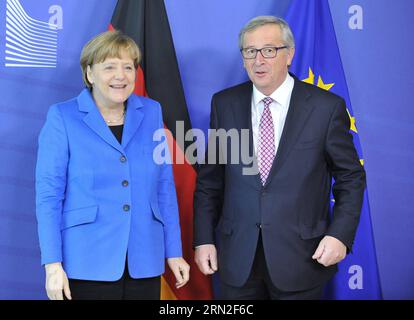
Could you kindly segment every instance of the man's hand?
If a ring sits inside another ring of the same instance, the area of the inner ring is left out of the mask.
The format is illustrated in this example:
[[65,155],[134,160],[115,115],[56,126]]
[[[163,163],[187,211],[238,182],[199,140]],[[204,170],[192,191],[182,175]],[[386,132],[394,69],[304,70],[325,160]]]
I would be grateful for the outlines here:
[[176,284],[175,284],[177,289],[183,287],[189,280],[189,275],[190,267],[186,261],[181,257],[176,257],[174,258],[168,258],[167,261],[169,267],[173,273],[176,279]]
[[317,260],[318,262],[326,267],[336,264],[345,258],[347,249],[345,245],[339,240],[331,236],[325,236],[320,242],[318,247],[311,259]]
[[62,289],[67,299],[71,300],[71,294],[69,286],[69,282],[66,274],[60,262],[58,263],[51,263],[45,265],[46,277],[46,289],[47,295],[50,300],[63,300],[63,296]]
[[197,265],[201,272],[205,275],[210,275],[214,273],[218,270],[217,263],[217,252],[214,244],[207,244],[205,245],[201,245],[195,248],[195,261]]

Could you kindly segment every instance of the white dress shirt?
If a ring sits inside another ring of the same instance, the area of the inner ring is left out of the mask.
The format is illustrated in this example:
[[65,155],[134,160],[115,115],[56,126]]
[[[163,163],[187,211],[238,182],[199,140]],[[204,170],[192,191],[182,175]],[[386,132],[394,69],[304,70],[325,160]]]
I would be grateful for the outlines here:
[[[273,100],[270,106],[274,127],[275,149],[276,155],[286,118],[294,85],[294,80],[288,73],[285,80],[270,96]],[[252,125],[254,149],[257,155],[258,154],[259,132],[260,121],[264,108],[263,100],[266,96],[262,93],[253,85],[253,90],[251,106],[252,110]]]

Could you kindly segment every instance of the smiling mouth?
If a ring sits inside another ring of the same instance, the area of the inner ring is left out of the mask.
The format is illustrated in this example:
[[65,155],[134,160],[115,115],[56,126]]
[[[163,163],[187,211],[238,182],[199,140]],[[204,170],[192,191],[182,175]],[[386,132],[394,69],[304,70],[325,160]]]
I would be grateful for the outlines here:
[[110,85],[111,88],[116,89],[123,89],[127,87],[127,85]]

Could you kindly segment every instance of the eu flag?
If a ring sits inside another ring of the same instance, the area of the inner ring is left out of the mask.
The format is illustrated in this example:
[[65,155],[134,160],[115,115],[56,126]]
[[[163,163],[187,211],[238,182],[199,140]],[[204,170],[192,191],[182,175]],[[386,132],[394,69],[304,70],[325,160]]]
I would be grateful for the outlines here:
[[[351,105],[345,77],[340,56],[329,6],[328,0],[292,0],[286,18],[295,37],[295,56],[290,71],[294,73],[299,79],[335,93],[339,95],[345,99],[351,122],[350,130],[353,135],[355,145],[362,163],[363,159],[360,143]],[[326,299],[381,299],[381,293],[370,214],[367,191],[365,191],[361,217],[352,252],[339,264],[339,271],[326,287],[325,294]]]

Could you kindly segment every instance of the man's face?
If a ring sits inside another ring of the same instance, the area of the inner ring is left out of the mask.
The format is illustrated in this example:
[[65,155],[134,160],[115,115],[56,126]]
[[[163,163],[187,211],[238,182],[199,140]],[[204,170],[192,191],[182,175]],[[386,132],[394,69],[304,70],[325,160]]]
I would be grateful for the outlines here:
[[[264,58],[259,51],[255,59],[243,59],[243,63],[249,77],[259,91],[268,96],[276,90],[283,82],[286,78],[289,64],[290,65],[294,55],[294,48],[279,49],[275,58]],[[272,24],[268,24],[257,28],[244,34],[244,43],[243,48],[254,48],[259,49],[270,46],[277,47],[286,46],[282,39],[282,33],[280,27]]]

